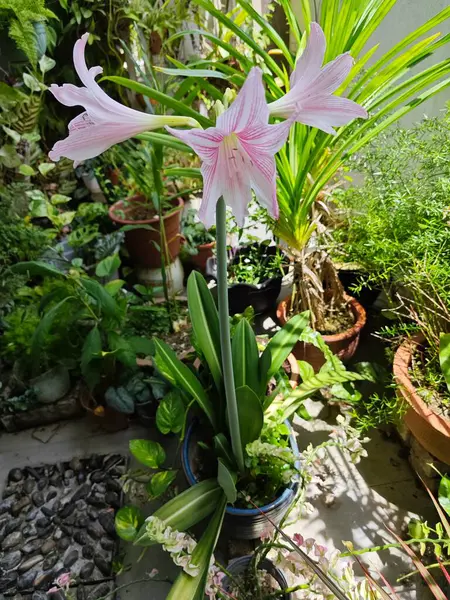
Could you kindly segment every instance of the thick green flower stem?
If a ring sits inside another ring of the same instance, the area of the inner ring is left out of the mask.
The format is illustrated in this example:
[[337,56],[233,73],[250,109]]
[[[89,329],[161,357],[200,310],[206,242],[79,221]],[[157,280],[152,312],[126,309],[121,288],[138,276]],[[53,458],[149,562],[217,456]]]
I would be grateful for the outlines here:
[[227,245],[226,222],[226,207],[224,199],[220,197],[217,204],[216,213],[216,237],[217,259],[217,285],[219,318],[223,373],[228,419],[233,452],[240,472],[244,472],[245,468],[241,439],[233,370],[229,315],[227,274]]

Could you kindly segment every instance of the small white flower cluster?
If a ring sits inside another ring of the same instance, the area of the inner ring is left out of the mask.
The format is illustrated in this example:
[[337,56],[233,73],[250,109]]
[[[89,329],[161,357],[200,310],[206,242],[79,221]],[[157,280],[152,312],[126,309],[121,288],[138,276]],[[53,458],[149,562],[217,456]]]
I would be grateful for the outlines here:
[[181,567],[188,574],[194,577],[199,573],[199,567],[192,562],[192,553],[196,546],[196,542],[187,534],[176,531],[169,526],[162,520],[154,516],[151,516],[146,519],[146,526],[147,532],[151,540],[161,544],[164,550],[170,554],[173,561],[176,565]]
[[221,583],[225,575],[214,563],[215,559],[212,557],[210,566],[207,578],[207,582],[205,590],[205,593],[209,600],[215,600],[224,596],[217,595],[222,591]]
[[[146,519],[146,528],[150,538],[154,541],[162,545],[163,549],[169,553],[174,563],[179,566],[189,575],[195,578],[199,573],[199,567],[192,562],[192,554],[197,544],[195,540],[187,534],[178,531],[169,526],[162,520],[155,516],[151,516]],[[207,575],[206,594],[210,600],[216,600],[218,594],[221,589],[221,583],[225,575],[215,564],[215,559],[212,555],[209,570]]]
[[[299,534],[293,535],[293,540],[326,574],[341,590],[351,600],[377,600],[378,595],[374,595],[374,591],[366,580],[358,581],[355,576],[351,562],[338,559],[341,553],[337,550],[329,552],[327,548],[318,544],[311,538],[305,539]],[[289,578],[290,585],[294,586],[305,585],[304,589],[296,590],[294,597],[298,600],[335,600],[335,595],[329,589],[317,576],[300,554],[287,548],[272,551],[270,558]]]
[[352,462],[356,464],[364,457],[368,455],[367,450],[362,446],[371,440],[367,437],[361,438],[361,432],[350,425],[351,417],[348,415],[340,415],[336,418],[339,427],[330,434],[330,438],[336,441],[340,447],[346,450],[350,455]]
[[280,468],[281,481],[285,484],[289,484],[293,480],[298,477],[297,469],[293,468],[296,460],[295,455],[289,447],[284,447],[264,442],[258,439],[246,445],[246,452],[248,457],[262,459],[279,459],[283,464]]

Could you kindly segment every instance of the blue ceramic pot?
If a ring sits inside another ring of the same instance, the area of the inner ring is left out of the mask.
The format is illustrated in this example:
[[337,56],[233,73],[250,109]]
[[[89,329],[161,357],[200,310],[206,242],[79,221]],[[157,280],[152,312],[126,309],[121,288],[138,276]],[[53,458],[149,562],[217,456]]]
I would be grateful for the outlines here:
[[[292,482],[278,497],[268,504],[256,509],[243,509],[227,505],[222,531],[230,538],[239,539],[256,539],[272,528],[264,514],[268,516],[274,523],[278,525],[294,500],[298,489],[298,482]],[[196,443],[195,434],[198,429],[199,423],[196,419],[190,425],[183,442],[181,454],[183,470],[189,485],[193,486],[201,480],[194,474],[192,455],[193,449]],[[298,447],[290,423],[285,421],[291,431],[290,438],[290,446],[294,453],[298,456]]]
[[[278,568],[268,559],[264,559],[259,564],[259,569],[268,572],[278,584],[281,590],[286,589],[288,585],[287,581],[282,571]],[[244,573],[248,568],[252,559],[252,555],[241,557],[231,561],[227,566],[227,570],[232,576],[236,577]],[[231,583],[230,579],[227,575],[222,581],[221,586],[226,592],[230,592]],[[292,594],[287,593],[280,597],[281,600],[292,600]]]

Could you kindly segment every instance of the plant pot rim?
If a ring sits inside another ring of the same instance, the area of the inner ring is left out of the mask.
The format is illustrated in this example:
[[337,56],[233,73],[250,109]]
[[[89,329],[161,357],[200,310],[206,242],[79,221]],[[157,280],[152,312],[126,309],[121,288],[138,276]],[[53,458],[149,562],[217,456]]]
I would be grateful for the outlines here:
[[408,338],[400,345],[395,354],[393,364],[394,379],[402,394],[403,398],[407,401],[409,405],[420,417],[424,419],[435,429],[445,437],[450,439],[450,420],[443,416],[438,415],[432,408],[425,403],[419,395],[415,386],[410,377],[409,368],[411,364],[412,354],[415,348],[424,345],[425,337],[421,332]]
[[[298,488],[298,482],[291,482],[275,500],[257,509],[247,509],[235,508],[228,503],[226,507],[226,514],[241,517],[247,517],[260,516],[261,512],[266,513],[270,512],[279,507],[290,500],[290,497],[294,497]],[[194,419],[189,426],[182,445],[181,454],[183,469],[190,486],[194,486],[199,481],[194,474],[191,468],[189,458],[189,443],[192,436],[193,432],[198,425],[198,420]],[[291,431],[290,436],[290,444],[295,456],[299,455],[298,447],[293,430],[288,420],[284,421]]]
[[[350,328],[342,332],[335,334],[321,335],[325,342],[329,344],[334,342],[338,342],[356,337],[360,332],[366,323],[367,317],[364,307],[353,297],[347,294],[344,294],[344,298],[350,307],[355,319],[354,325]],[[278,319],[281,325],[284,326],[288,320],[287,317],[292,299],[289,297],[281,301],[278,305],[276,313]]]
[[[120,200],[109,207],[108,213],[112,221],[122,225],[133,225],[157,223],[160,220],[158,215],[150,219],[143,219],[139,220],[127,219],[122,218],[115,214],[117,210],[124,210],[124,212],[133,207],[123,208],[125,200]],[[176,203],[174,210],[167,214],[162,217],[164,221],[182,210],[184,205],[182,198],[177,198],[172,202]],[[126,199],[127,202],[134,202],[139,203],[146,198],[141,194],[137,194]]]
[[[259,569],[268,571],[269,566],[273,571],[271,574],[280,586],[280,591],[284,592],[282,585],[286,588],[288,587],[288,583],[282,569],[276,566],[270,558],[266,557],[258,563]],[[227,571],[231,573],[235,568],[237,566],[247,566],[253,558],[254,554],[249,554],[243,556],[237,557],[229,561],[227,567]],[[283,594],[284,599],[291,600],[292,594],[289,592]],[[274,577],[273,572],[277,573],[280,580],[279,581]]]
[[213,248],[216,244],[216,243],[215,239],[214,241],[206,243],[207,244],[200,244],[196,247],[199,249],[205,250]]

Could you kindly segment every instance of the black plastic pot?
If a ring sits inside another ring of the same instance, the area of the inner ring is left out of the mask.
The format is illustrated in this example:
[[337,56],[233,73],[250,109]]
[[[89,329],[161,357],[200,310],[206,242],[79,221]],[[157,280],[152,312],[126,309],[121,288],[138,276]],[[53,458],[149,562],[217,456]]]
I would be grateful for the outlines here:
[[[259,570],[263,570],[270,574],[279,585],[281,590],[288,587],[287,581],[282,571],[278,568],[268,559],[263,559],[258,566]],[[227,567],[227,571],[233,576],[236,577],[244,573],[248,568],[252,559],[252,555],[241,557],[230,562]],[[225,576],[221,583],[221,587],[227,592],[229,592],[231,587],[231,582],[229,577]],[[279,597],[283,600],[292,600],[292,593],[287,593]]]
[[364,308],[371,308],[382,291],[380,287],[369,288],[366,284],[361,287],[360,291],[356,292],[353,290],[353,286],[359,285],[361,278],[364,274],[363,271],[352,269],[342,269],[338,271],[339,278],[346,291],[358,300]]
[[[228,286],[229,309],[230,315],[242,313],[250,306],[253,306],[255,313],[260,314],[270,311],[274,308],[281,289],[283,275],[280,272],[279,276],[267,279],[256,285],[245,283],[235,283]],[[260,252],[260,262],[267,261],[276,254],[279,249],[275,246],[268,246],[264,244],[252,244],[252,245],[241,247],[237,252],[229,264],[237,264],[241,258],[246,256],[251,248],[257,247]],[[210,257],[206,263],[206,276],[216,281],[217,277],[217,262],[216,257]],[[287,274],[289,267],[289,262],[286,256],[286,265],[284,268],[284,274]]]
[[[266,532],[272,528],[265,514],[277,525],[278,525],[289,508],[294,501],[298,488],[298,482],[291,482],[278,497],[271,502],[257,509],[243,509],[227,505],[222,531],[230,538],[239,539],[258,539]],[[193,460],[193,450],[198,440],[199,423],[196,419],[190,425],[184,439],[181,451],[182,467],[188,483],[192,486],[199,482],[200,478],[194,473]],[[291,431],[290,438],[290,446],[294,453],[298,456],[298,446],[290,424],[286,420],[286,424]]]

